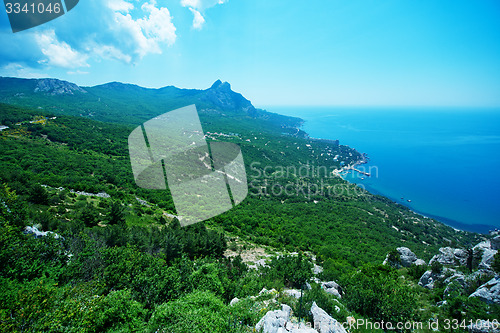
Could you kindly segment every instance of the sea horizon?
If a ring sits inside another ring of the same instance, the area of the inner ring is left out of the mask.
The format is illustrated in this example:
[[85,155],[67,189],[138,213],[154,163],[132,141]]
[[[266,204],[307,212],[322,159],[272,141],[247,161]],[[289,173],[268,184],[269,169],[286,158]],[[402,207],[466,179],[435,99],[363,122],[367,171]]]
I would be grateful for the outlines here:
[[494,167],[500,163],[500,157],[494,154],[500,150],[500,108],[407,107],[341,107],[267,106],[266,111],[302,118],[305,122],[301,127],[311,138],[339,140],[340,144],[349,146],[368,156],[368,163],[360,166],[366,170],[377,170],[370,178],[352,171],[343,177],[350,182],[359,184],[372,193],[382,195],[424,216],[435,219],[456,229],[484,233],[500,227],[500,196],[496,190],[500,185],[500,180],[495,176]]

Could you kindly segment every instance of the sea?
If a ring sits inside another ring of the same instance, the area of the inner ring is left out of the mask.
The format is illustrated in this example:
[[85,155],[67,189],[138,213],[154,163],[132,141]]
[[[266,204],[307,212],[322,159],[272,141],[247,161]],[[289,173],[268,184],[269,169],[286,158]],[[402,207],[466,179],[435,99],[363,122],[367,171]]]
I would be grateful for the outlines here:
[[371,173],[370,178],[353,171],[343,176],[346,180],[362,185],[371,193],[380,194],[425,216],[433,218],[457,229],[485,233],[496,228],[500,229],[500,146],[500,109],[430,108],[382,108],[322,107],[282,107],[273,106],[264,108],[270,112],[299,117],[305,120],[302,129],[314,138],[337,139],[342,143],[368,155],[369,162],[357,168]]

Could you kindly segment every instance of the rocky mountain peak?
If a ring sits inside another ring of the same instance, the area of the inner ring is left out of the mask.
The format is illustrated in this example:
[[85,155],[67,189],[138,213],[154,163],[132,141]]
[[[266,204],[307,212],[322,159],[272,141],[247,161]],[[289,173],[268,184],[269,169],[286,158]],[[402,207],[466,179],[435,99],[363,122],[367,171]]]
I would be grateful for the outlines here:
[[223,82],[220,80],[216,80],[209,89],[205,90],[204,99],[223,109],[241,109],[248,112],[252,112],[255,109],[249,100],[248,100],[239,93],[235,92],[231,89],[231,85],[227,82]]
[[37,84],[34,90],[35,93],[45,93],[53,96],[58,95],[72,95],[76,92],[82,93],[86,93],[88,92],[77,85],[69,82],[56,79],[46,78],[48,79],[38,79]]
[[227,82],[223,82],[220,80],[218,80],[214,82],[210,89],[229,92],[232,92],[231,87],[231,85]]

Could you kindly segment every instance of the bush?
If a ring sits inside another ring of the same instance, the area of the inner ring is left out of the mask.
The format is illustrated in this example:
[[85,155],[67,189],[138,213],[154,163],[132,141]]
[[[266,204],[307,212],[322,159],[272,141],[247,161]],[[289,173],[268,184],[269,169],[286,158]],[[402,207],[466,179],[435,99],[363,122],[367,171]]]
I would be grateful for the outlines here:
[[31,188],[29,192],[29,200],[33,203],[43,205],[48,205],[49,203],[49,195],[46,189],[39,184],[34,184]]
[[287,255],[273,258],[270,265],[270,269],[266,272],[268,276],[277,278],[283,281],[285,286],[297,288],[303,288],[306,282],[310,280],[312,276],[312,264],[304,257],[302,253],[300,253],[296,256]]
[[0,303],[0,328],[2,332],[12,331],[49,332],[120,332],[143,331],[145,327],[145,312],[140,303],[133,300],[128,290],[113,291],[107,295],[97,296],[99,287],[92,283],[77,284],[73,287],[67,285],[59,288],[54,281],[43,279],[37,279],[27,283],[19,284],[7,281],[2,281],[2,293],[3,297]]
[[471,320],[475,321],[478,319],[488,320],[498,319],[500,316],[500,305],[493,304],[489,305],[475,297],[459,296],[452,299],[448,300],[444,307],[444,310],[447,316],[456,319],[460,322],[464,319],[467,323]]
[[415,280],[419,280],[423,274],[424,274],[427,269],[427,265],[416,265],[412,264],[407,270],[409,276],[413,278]]
[[199,269],[194,272],[191,277],[191,285],[196,289],[212,292],[218,296],[222,296],[224,293],[224,287],[219,276],[220,272],[216,264],[212,263],[208,263],[202,265]]
[[216,333],[239,332],[239,325],[235,323],[226,305],[212,293],[203,291],[195,291],[179,299],[163,304],[157,307],[150,319],[148,327],[148,332],[179,332],[202,333],[210,332]]
[[376,321],[390,321],[393,323],[410,321],[414,319],[416,315],[416,296],[413,291],[405,281],[399,277],[397,271],[387,266],[381,265],[376,266],[365,266],[359,271],[353,274],[345,287],[345,303],[348,308],[371,318]]
[[434,273],[439,274],[441,273],[443,269],[443,265],[439,262],[437,261],[433,261],[431,265],[431,271]]
[[393,267],[399,268],[401,265],[400,253],[395,249],[389,252],[387,257],[389,265],[390,265]]
[[99,220],[99,215],[96,209],[93,205],[92,203],[87,203],[80,211],[78,215],[78,217],[86,226],[90,227],[95,226],[98,224]]

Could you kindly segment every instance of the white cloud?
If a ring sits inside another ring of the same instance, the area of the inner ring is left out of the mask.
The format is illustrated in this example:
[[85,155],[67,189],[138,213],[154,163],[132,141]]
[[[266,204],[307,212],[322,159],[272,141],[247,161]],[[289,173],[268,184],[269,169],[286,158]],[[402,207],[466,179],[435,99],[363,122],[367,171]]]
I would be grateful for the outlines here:
[[169,10],[166,8],[159,8],[161,9],[155,7],[155,2],[151,0],[151,3],[146,3],[142,5],[141,9],[145,12],[150,12],[148,19],[142,19],[138,20],[145,34],[149,39],[153,39],[157,42],[165,42],[169,46],[173,44],[177,38],[175,33],[176,29],[173,23]]
[[32,78],[40,78],[49,77],[49,75],[40,72],[36,69],[22,65],[18,63],[10,63],[0,68],[0,74],[3,76],[15,77]]
[[200,12],[195,9],[191,8],[189,8],[190,10],[193,14],[194,15],[192,27],[195,29],[200,30],[205,22],[205,20],[201,14]]
[[132,57],[129,55],[124,53],[119,49],[111,45],[98,44],[94,44],[93,46],[88,48],[89,50],[91,49],[93,54],[98,58],[116,59],[124,62],[129,63],[132,61]]
[[[162,53],[161,44],[165,44],[170,47],[176,40],[176,29],[173,23],[169,10],[166,8],[157,8],[154,0],[150,2],[146,2],[140,8],[147,16],[134,20],[130,13],[114,12],[114,21],[116,24],[114,28],[116,38],[120,41],[123,46],[130,50],[133,54],[130,59],[141,58],[150,53]],[[128,58],[122,56],[120,60],[125,60]]]
[[[48,67],[57,68],[65,68],[75,73],[96,61],[100,61],[105,59],[116,60],[126,63],[136,63],[149,54],[160,54],[176,42],[177,38],[175,25],[170,11],[153,0],[87,0],[79,3],[77,11],[72,11],[60,19],[51,21],[50,29],[45,28],[29,30],[19,34],[14,34],[6,27],[0,27],[0,45],[8,45],[8,47],[0,47],[0,71],[9,72],[20,71],[19,65],[29,70],[36,68],[42,71]],[[225,2],[221,0],[178,0],[178,3],[193,13],[192,29],[202,29],[205,23],[204,10]],[[25,76],[32,76],[27,71]]]
[[116,12],[123,12],[127,13],[134,9],[134,8],[133,4],[128,2],[124,0],[109,0],[107,3],[108,8]]
[[78,70],[76,71],[68,71],[67,74],[72,75],[82,75],[89,74],[89,72],[85,71]]
[[200,11],[202,11],[215,6],[218,5],[226,3],[229,0],[181,0],[181,5],[184,7],[188,7],[196,9]]
[[36,39],[41,51],[46,57],[45,59],[39,60],[39,63],[45,63],[51,66],[67,68],[90,67],[87,63],[88,56],[72,49],[66,42],[62,42],[58,40],[54,30],[47,30],[36,34]]
[[180,4],[184,7],[188,7],[191,12],[194,14],[192,26],[195,29],[200,30],[205,22],[202,12],[207,9],[217,5],[223,4],[229,0],[181,0]]
[[201,6],[201,1],[199,0],[181,0],[181,4],[183,7],[200,8]]

